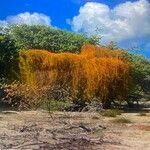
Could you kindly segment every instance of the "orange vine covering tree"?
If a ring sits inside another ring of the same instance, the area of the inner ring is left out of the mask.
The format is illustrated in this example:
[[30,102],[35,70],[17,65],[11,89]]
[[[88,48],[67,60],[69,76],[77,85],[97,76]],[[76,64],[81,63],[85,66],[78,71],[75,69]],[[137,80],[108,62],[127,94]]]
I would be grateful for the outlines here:
[[120,100],[124,99],[128,91],[129,87],[130,78],[129,74],[130,68],[127,62],[121,61],[121,56],[123,52],[119,50],[115,51],[100,47],[92,45],[84,45],[81,49],[81,54],[65,53],[60,53],[58,54],[49,52],[45,50],[32,50],[24,51],[20,53],[20,66],[22,81],[27,84],[31,86],[38,86],[36,87],[46,86],[53,87],[59,85],[63,88],[69,87],[69,91],[72,96],[83,101],[90,101],[94,98],[96,98],[103,103],[104,107],[110,104],[111,100],[115,98]]

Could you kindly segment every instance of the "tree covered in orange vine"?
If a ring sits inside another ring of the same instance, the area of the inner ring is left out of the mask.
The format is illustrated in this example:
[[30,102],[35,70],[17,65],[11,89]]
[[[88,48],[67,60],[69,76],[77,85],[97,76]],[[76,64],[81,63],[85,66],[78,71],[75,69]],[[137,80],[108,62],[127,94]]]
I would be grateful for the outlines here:
[[124,52],[120,50],[113,51],[113,50],[92,45],[84,45],[81,49],[81,54],[65,53],[60,53],[58,54],[49,52],[45,50],[34,50],[22,51],[20,54],[20,66],[22,81],[27,84],[39,87],[49,85],[47,86],[52,86],[59,85],[63,88],[69,87],[69,91],[73,97],[77,97],[77,99],[81,99],[82,101],[86,101],[90,102],[95,96],[105,106],[111,102],[109,101],[115,98],[122,100],[125,98],[129,89],[130,79],[130,67],[128,63],[122,60],[122,55]]

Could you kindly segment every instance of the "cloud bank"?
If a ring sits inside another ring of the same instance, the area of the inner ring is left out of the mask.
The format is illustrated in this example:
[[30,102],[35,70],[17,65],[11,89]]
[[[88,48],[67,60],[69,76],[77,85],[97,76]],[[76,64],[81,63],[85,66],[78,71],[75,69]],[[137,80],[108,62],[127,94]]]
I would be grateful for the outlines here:
[[113,41],[119,42],[130,39],[144,38],[145,37],[150,36],[150,3],[146,0],[139,0],[135,2],[126,1],[128,2],[126,2],[118,5],[111,9],[110,7],[104,4],[95,2],[88,2],[83,6],[80,8],[79,13],[78,15],[74,17],[71,21],[72,30],[76,32],[81,32],[88,33],[89,35],[97,33],[96,32],[96,28],[100,29],[100,34],[103,38],[102,39],[104,42]]
[[51,21],[50,17],[45,15],[46,14],[39,13],[35,13],[37,12],[33,13],[25,12],[26,13],[21,13],[15,16],[9,16],[5,19],[7,20],[0,20],[0,25],[3,26],[8,24],[12,25],[10,24],[15,24],[19,25],[23,24],[32,25],[45,25],[49,26],[51,25]]

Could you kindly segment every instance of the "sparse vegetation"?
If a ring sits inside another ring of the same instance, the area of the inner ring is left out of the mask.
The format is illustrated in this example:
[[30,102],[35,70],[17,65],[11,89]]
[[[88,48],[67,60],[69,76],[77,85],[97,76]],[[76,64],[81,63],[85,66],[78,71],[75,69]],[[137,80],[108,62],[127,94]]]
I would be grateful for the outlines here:
[[113,120],[113,123],[131,123],[131,120],[124,117],[119,117],[121,118],[115,118],[117,119]]

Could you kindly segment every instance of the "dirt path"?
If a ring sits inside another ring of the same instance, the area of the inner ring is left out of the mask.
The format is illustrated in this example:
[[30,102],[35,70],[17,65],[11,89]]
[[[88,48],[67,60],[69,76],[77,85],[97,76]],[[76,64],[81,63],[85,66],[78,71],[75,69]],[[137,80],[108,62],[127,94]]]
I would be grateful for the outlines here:
[[[115,118],[101,116],[100,114],[96,113],[77,113],[56,112],[50,115],[50,114],[44,111],[28,111],[24,112],[4,112],[0,113],[0,149],[14,150],[17,149],[19,150],[23,149],[32,150],[102,150],[137,150],[150,150],[150,113],[145,116],[140,116],[136,113],[129,114],[125,113]],[[132,123],[113,123],[118,118],[122,118],[123,117],[129,119]]]

